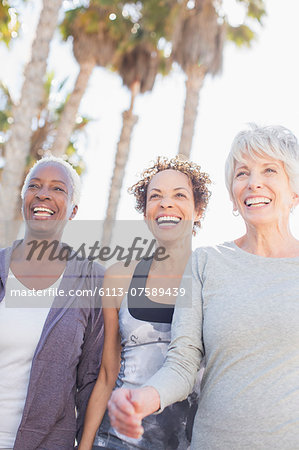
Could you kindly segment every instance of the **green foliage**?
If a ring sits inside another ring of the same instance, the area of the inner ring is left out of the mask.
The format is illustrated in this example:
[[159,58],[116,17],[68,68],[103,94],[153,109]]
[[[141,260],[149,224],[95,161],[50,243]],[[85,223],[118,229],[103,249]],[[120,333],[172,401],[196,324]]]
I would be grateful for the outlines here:
[[60,30],[63,38],[65,41],[69,37],[79,33],[84,33],[88,35],[97,34],[101,30],[105,29],[110,32],[112,38],[120,40],[125,39],[130,32],[132,25],[131,17],[123,17],[122,12],[122,5],[117,2],[109,1],[105,8],[105,2],[95,0],[90,2],[90,7],[80,7],[67,11],[63,21],[60,25]]
[[245,8],[245,16],[244,21],[241,25],[237,26],[232,26],[227,22],[227,39],[234,42],[238,47],[245,46],[250,46],[253,41],[256,37],[256,34],[252,27],[246,23],[248,18],[257,21],[262,26],[262,19],[266,14],[265,5],[263,0],[237,0],[237,2],[242,3]]
[[255,34],[253,30],[248,26],[243,24],[239,26],[235,27],[228,25],[227,28],[227,38],[228,40],[233,42],[239,47],[244,46],[244,45],[249,47],[254,39],[255,39]]
[[7,139],[10,125],[12,122],[12,109],[13,103],[8,89],[3,82],[0,82],[0,150],[3,151],[4,145]]
[[[44,102],[40,105],[40,109],[37,116],[33,121],[33,132],[31,140],[31,148],[27,160],[26,171],[47,151],[51,144],[56,127],[69,94],[63,94],[67,78],[57,84],[54,73],[51,72],[47,74],[44,85],[45,91]],[[8,89],[4,84],[0,82],[0,150],[4,151],[4,145],[9,136],[9,129],[12,122],[12,114],[13,102]],[[66,154],[66,159],[70,162],[80,175],[85,169],[84,163],[81,156],[78,152],[77,142],[86,126],[91,120],[87,117],[78,116],[68,147]]]
[[17,37],[20,24],[18,18],[18,14],[16,10],[8,0],[2,0],[0,4],[0,41],[4,42],[8,46],[12,38]]
[[172,31],[179,5],[178,0],[148,0],[143,2],[142,9],[142,18],[141,22],[144,29],[151,35],[154,33],[156,41],[163,37],[168,40],[170,40],[172,36]]
[[264,1],[262,0],[236,0],[239,2],[244,4],[246,8],[246,13],[247,17],[249,17],[255,19],[260,23],[262,23],[262,18],[266,15],[266,11]]

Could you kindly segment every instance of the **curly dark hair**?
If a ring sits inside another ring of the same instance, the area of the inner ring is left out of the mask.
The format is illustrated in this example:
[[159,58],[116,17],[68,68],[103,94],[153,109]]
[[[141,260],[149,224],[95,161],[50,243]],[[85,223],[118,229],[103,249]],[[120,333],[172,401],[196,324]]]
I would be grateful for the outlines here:
[[[155,175],[159,172],[169,169],[176,170],[187,175],[192,185],[194,199],[196,211],[200,212],[202,219],[207,206],[209,198],[211,194],[206,185],[212,183],[207,173],[201,172],[199,165],[191,161],[186,160],[184,156],[178,155],[176,157],[169,159],[167,157],[159,156],[152,166],[146,169],[142,172],[140,180],[128,189],[129,193],[134,195],[136,199],[136,210],[144,214],[146,210],[146,203],[148,186],[154,175]],[[201,226],[201,221],[199,220],[194,223],[194,229]]]

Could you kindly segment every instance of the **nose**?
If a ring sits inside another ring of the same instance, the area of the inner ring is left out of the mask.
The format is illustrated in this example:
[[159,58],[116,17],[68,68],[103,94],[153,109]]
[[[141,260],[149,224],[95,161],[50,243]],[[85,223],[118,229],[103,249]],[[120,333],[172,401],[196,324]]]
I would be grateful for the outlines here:
[[42,200],[47,199],[51,199],[51,196],[47,187],[43,186],[37,191],[35,196],[39,199]]
[[248,187],[250,190],[254,190],[262,188],[263,185],[261,180],[259,176],[257,174],[251,173],[248,179]]
[[165,209],[168,208],[172,208],[173,206],[173,204],[172,199],[167,196],[166,196],[162,198],[160,202],[160,206]]

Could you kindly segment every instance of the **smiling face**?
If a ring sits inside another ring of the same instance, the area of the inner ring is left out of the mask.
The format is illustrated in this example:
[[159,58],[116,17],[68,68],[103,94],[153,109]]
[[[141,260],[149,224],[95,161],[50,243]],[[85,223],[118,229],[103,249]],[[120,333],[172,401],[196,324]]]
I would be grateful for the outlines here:
[[73,219],[77,211],[77,206],[72,206],[72,185],[66,170],[62,165],[52,162],[47,164],[41,165],[32,171],[24,196],[22,208],[27,230],[34,234],[41,234],[49,239],[54,235],[60,238],[67,220]]
[[246,223],[255,226],[266,224],[274,223],[278,224],[282,222],[288,223],[290,209],[298,203],[298,196],[291,190],[289,179],[285,170],[283,162],[270,157],[266,155],[263,157],[257,155],[256,159],[245,155],[244,162],[237,162],[235,167],[232,187],[234,210],[238,210]]
[[191,237],[194,221],[199,219],[200,215],[195,209],[192,185],[187,175],[176,170],[168,169],[154,175],[148,186],[146,204],[145,219],[149,227],[153,234],[160,242],[178,239],[182,239],[186,235]]

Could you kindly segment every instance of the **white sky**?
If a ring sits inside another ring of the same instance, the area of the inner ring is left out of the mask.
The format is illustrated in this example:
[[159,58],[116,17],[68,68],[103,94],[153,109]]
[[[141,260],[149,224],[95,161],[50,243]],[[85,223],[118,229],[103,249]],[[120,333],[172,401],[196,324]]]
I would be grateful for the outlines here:
[[[254,42],[251,49],[238,49],[231,43],[225,48],[223,73],[213,79],[207,78],[200,97],[199,112],[193,144],[192,159],[199,163],[205,171],[209,173],[213,181],[213,193],[202,229],[194,240],[194,246],[210,244],[239,237],[244,229],[241,219],[232,216],[232,208],[225,189],[223,173],[225,159],[234,135],[250,122],[256,122],[260,124],[280,124],[289,128],[299,137],[298,109],[299,99],[299,66],[297,61],[299,52],[299,30],[298,26],[299,0],[286,0],[282,2],[266,0],[268,14],[264,21],[264,28],[260,30],[258,40]],[[115,151],[121,128],[121,112],[129,107],[129,91],[123,87],[119,76],[97,67],[91,77],[88,88],[81,104],[80,111],[94,119],[88,127],[86,139],[82,139],[81,151],[86,161],[87,171],[83,179],[83,194],[78,215],[79,219],[104,219],[109,187],[113,168]],[[184,75],[177,69],[167,78],[158,77],[152,92],[137,98],[135,112],[140,117],[133,134],[131,149],[118,215],[118,219],[140,219],[134,208],[134,201],[126,192],[127,187],[137,180],[136,176],[158,155],[172,156],[177,152],[182,120],[185,91]],[[29,56],[30,40],[38,10],[39,0],[28,5],[24,20],[24,38],[15,41],[12,49],[9,53],[2,44],[0,48],[0,79],[4,80],[10,88],[15,98],[19,96],[23,66]],[[69,76],[68,88],[71,88],[78,71],[78,67],[72,56],[71,45],[60,42],[58,33],[50,49],[49,68],[54,70],[59,79]],[[292,230],[299,239],[299,207],[292,217]],[[232,14],[236,11],[236,21],[238,17],[234,0],[225,0]]]

